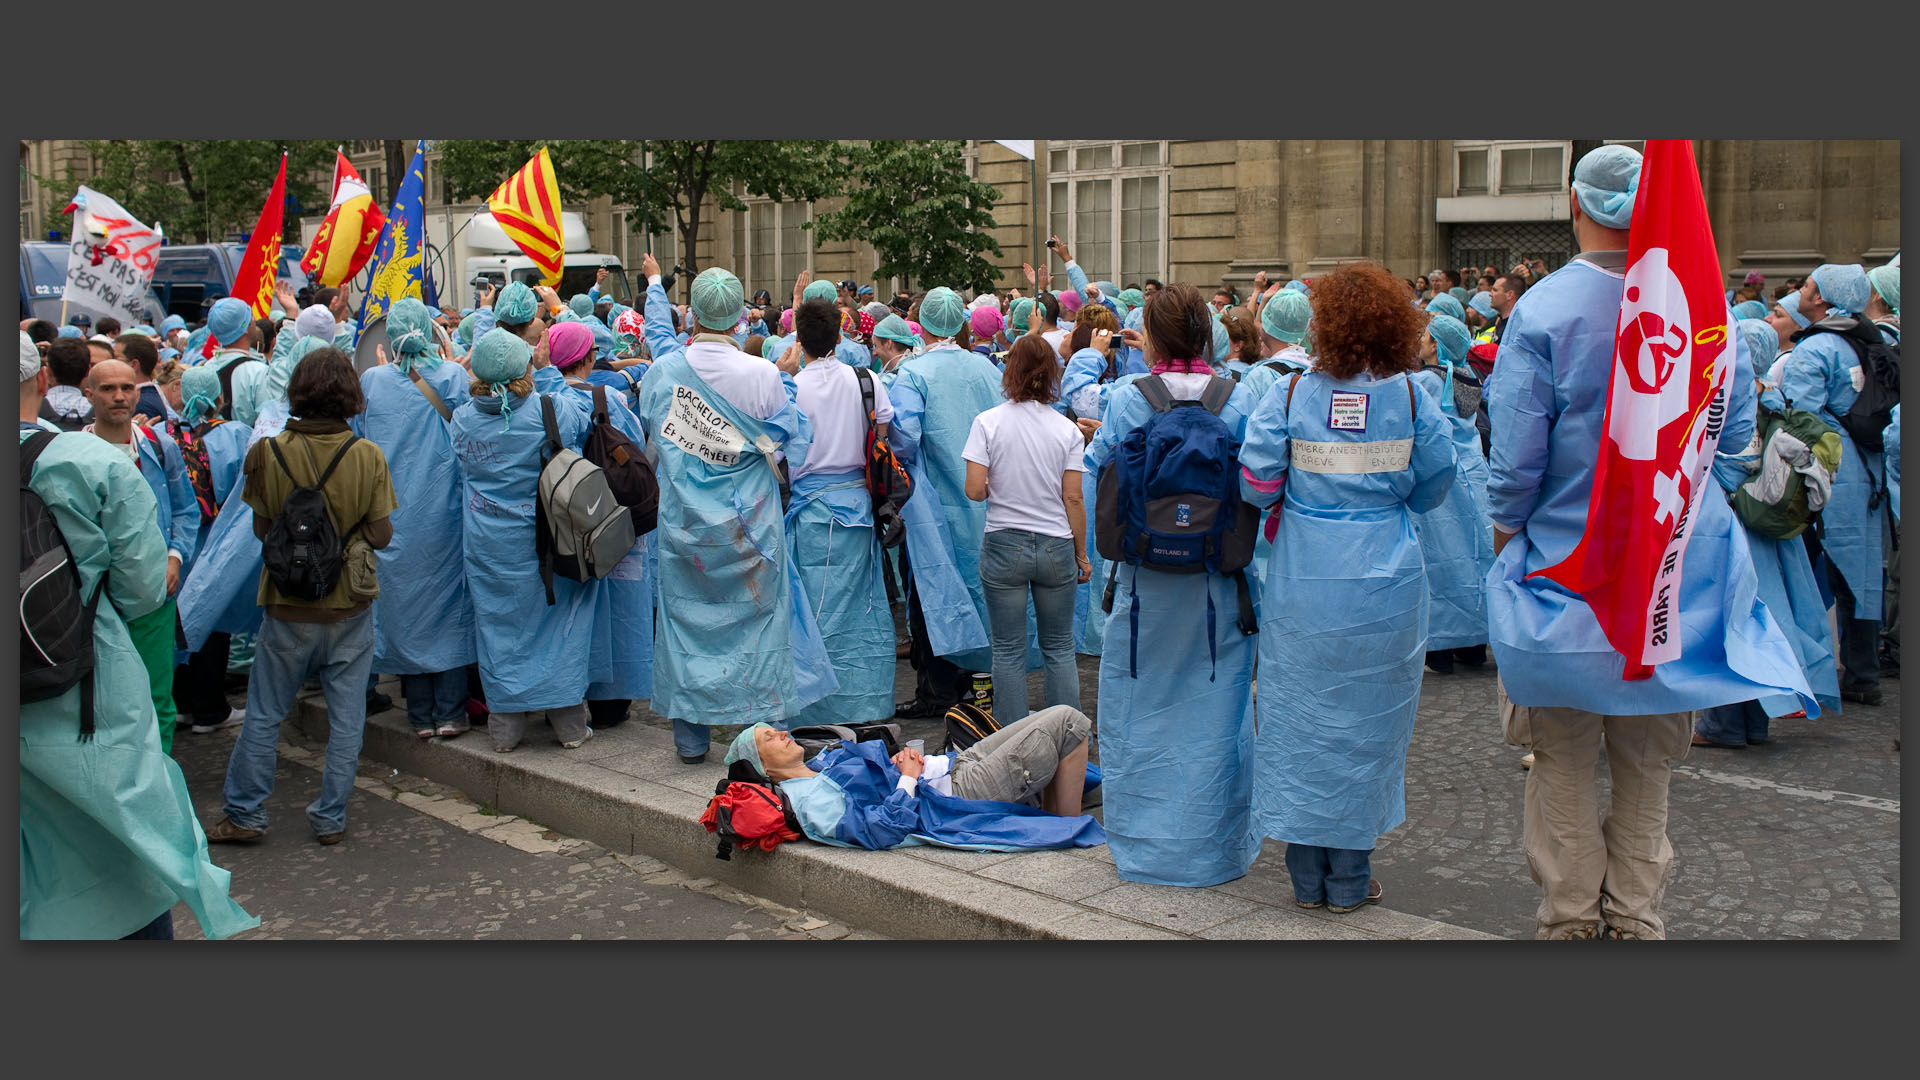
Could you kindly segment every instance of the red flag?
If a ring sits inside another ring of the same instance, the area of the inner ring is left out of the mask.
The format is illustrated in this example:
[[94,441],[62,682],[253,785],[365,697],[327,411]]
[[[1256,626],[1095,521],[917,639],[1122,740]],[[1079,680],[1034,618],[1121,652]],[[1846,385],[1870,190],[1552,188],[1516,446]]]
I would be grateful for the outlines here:
[[1649,678],[1653,665],[1677,659],[1681,654],[1679,602],[1682,564],[1693,517],[1711,485],[1708,474],[1725,415],[1725,391],[1734,362],[1720,268],[1690,140],[1647,140],[1630,231],[1627,268],[1607,404],[1584,536],[1565,561],[1535,572],[1583,596],[1611,645],[1626,658],[1623,679]]
[[255,318],[266,317],[272,309],[277,265],[280,255],[285,192],[286,156],[284,152],[278,174],[250,238],[247,249],[235,274],[230,294],[249,303]]
[[300,264],[301,268],[323,286],[338,286],[357,276],[374,254],[385,220],[384,214],[373,202],[370,191],[344,154],[338,150],[330,208]]

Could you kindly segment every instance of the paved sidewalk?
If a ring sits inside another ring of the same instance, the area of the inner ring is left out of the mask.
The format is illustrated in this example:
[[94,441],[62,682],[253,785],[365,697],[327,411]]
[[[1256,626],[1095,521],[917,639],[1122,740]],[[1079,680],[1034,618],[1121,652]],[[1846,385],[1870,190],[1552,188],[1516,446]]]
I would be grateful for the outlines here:
[[[1120,881],[1106,847],[1011,854],[965,852],[927,847],[871,852],[800,842],[766,853],[736,851],[730,862],[715,859],[716,843],[697,820],[722,775],[717,747],[708,763],[691,767],[678,761],[668,732],[634,721],[603,731],[578,750],[564,751],[541,726],[512,754],[494,754],[483,732],[423,743],[409,731],[403,710],[370,717],[362,756],[452,787],[491,812],[514,815],[593,842],[618,855],[641,855],[795,908],[816,911],[890,937],[939,939],[1155,939],[1268,940],[1495,939],[1492,935],[1377,906],[1341,916],[1295,908],[1284,868],[1269,849],[1246,878],[1207,889],[1182,889]],[[311,696],[303,700],[294,720],[312,737],[325,738],[324,706]]]

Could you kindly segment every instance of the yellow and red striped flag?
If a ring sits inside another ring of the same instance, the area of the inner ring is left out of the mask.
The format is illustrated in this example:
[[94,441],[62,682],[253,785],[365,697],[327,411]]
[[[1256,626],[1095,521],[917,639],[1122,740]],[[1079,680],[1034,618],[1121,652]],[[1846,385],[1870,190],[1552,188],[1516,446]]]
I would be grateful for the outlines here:
[[284,152],[278,173],[234,277],[230,295],[249,302],[254,318],[266,317],[272,309],[277,267],[281,252],[283,216],[285,200],[286,156]]
[[560,218],[561,208],[557,180],[547,149],[543,147],[524,167],[500,186],[488,199],[489,209],[496,223],[543,272],[543,284],[551,288],[560,282],[564,255],[564,235]]
[[343,153],[337,151],[331,206],[299,266],[322,286],[336,287],[356,276],[372,257],[385,223],[385,216],[373,201],[370,190]]

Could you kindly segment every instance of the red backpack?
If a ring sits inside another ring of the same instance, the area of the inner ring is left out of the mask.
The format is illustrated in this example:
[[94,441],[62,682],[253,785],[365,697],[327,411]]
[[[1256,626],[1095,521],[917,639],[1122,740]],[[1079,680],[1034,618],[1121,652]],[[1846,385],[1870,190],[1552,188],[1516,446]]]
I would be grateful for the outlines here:
[[217,516],[219,509],[214,492],[208,451],[202,437],[215,426],[226,421],[216,418],[202,423],[196,427],[183,423],[167,425],[181,452],[185,470],[199,503],[203,519],[210,522]]
[[770,851],[782,843],[801,839],[803,835],[789,799],[773,784],[757,778],[743,779],[752,775],[750,771],[736,768],[717,784],[716,792],[698,821],[710,832],[720,836],[716,858],[729,861],[734,846]]

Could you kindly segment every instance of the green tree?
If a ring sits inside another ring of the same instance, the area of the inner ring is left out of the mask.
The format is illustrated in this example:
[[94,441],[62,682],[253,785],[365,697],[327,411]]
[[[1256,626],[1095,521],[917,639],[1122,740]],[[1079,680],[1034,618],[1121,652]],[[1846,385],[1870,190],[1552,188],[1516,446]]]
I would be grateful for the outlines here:
[[[745,205],[732,191],[736,182],[747,195],[791,202],[824,198],[838,191],[842,170],[833,140],[697,140],[448,140],[437,144],[442,151],[440,167],[448,182],[450,198],[483,198],[546,146],[564,199],[577,201],[607,195],[617,204],[638,209],[652,234],[677,227],[685,266],[697,274],[697,244],[708,199],[721,210],[740,209]],[[642,147],[650,167],[642,167]]]
[[324,140],[267,141],[231,140],[89,140],[87,144],[96,166],[89,176],[69,170],[64,176],[36,178],[50,193],[50,206],[63,208],[81,183],[112,197],[144,223],[161,222],[168,237],[177,242],[214,242],[232,233],[251,233],[278,169],[281,150],[288,151],[286,192],[293,202],[283,217],[282,237],[289,243],[301,241],[300,214],[325,210],[336,142]]
[[877,141],[844,150],[851,187],[846,205],[812,223],[823,239],[863,239],[872,245],[881,260],[877,277],[901,276],[914,286],[992,289],[999,270],[982,253],[1001,254],[998,243],[986,230],[997,224],[990,210],[999,195],[994,187],[967,178],[961,142],[952,140]]

